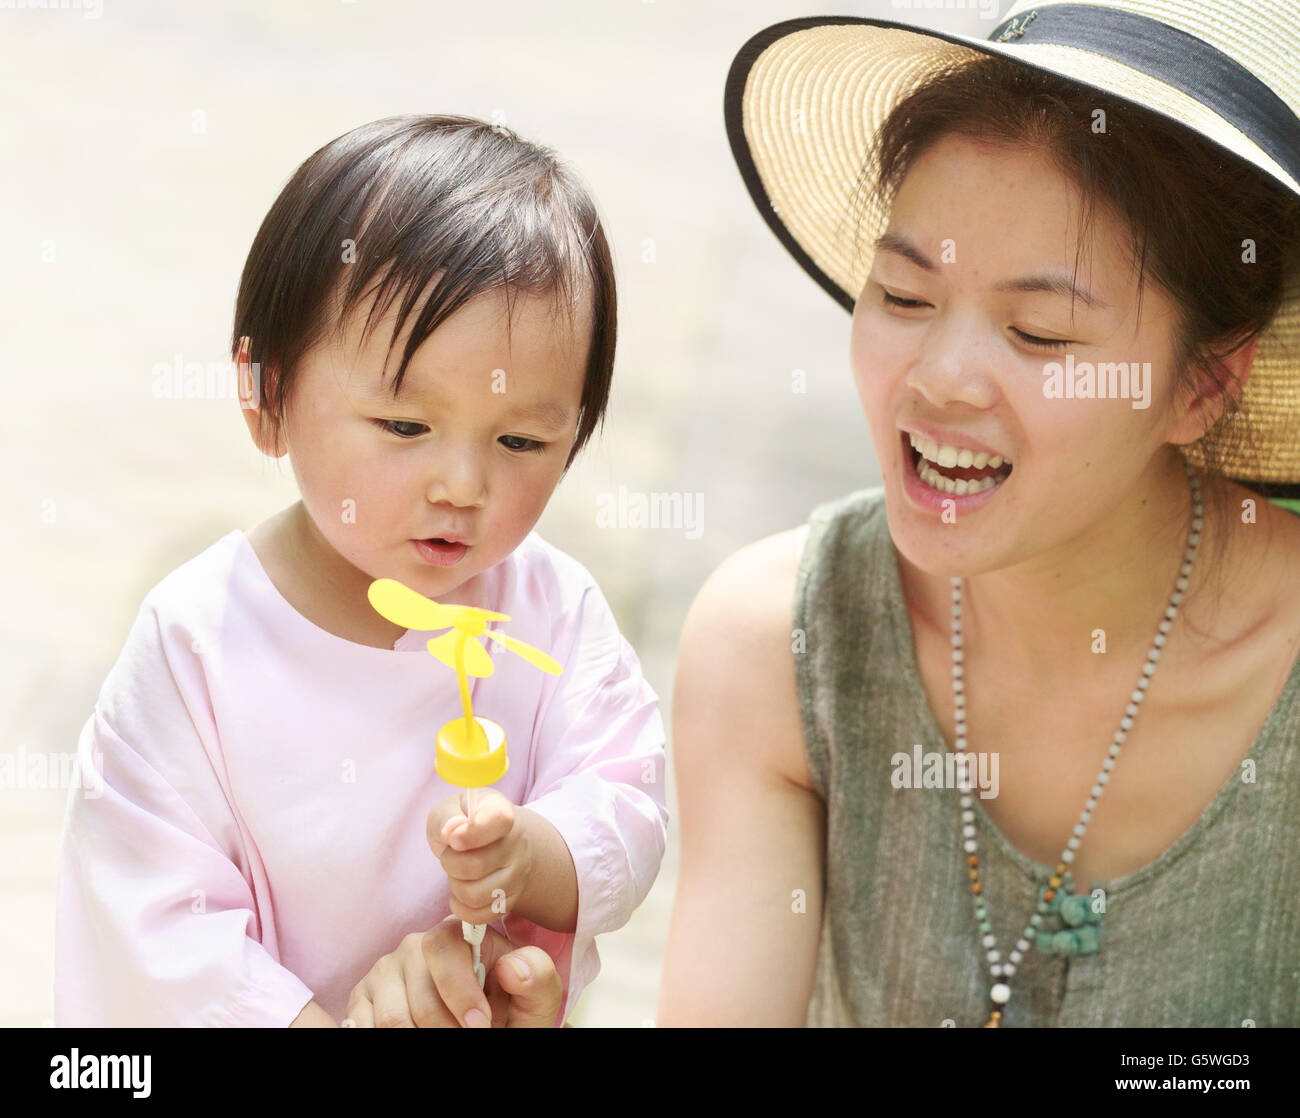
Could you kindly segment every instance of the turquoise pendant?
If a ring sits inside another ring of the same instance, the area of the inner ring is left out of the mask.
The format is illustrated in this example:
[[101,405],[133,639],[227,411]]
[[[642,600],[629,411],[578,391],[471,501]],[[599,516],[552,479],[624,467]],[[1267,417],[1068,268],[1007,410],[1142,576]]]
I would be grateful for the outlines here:
[[1043,954],[1061,956],[1095,954],[1099,949],[1099,936],[1102,913],[1095,911],[1091,898],[1073,893],[1071,878],[1067,875],[1062,886],[1056,889],[1052,901],[1045,901],[1044,896],[1051,886],[1045,885],[1039,889],[1039,913],[1057,916],[1062,926],[1056,929],[1040,929],[1036,936],[1036,949]]

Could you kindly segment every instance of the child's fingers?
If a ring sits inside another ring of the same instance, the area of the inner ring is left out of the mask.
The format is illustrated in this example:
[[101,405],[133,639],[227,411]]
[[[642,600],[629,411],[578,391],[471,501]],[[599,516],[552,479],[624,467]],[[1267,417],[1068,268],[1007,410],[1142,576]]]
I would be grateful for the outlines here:
[[482,847],[503,838],[511,832],[514,820],[513,807],[502,797],[490,803],[477,808],[472,820],[460,815],[445,819],[439,831],[439,839],[456,850],[463,851]]

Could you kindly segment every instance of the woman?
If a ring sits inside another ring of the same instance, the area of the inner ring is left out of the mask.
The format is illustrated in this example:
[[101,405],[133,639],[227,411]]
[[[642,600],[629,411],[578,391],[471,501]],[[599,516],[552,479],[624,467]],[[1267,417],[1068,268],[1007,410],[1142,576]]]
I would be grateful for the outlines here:
[[1300,480],[1300,268],[1300,90],[1285,64],[1300,42],[1284,3],[1131,2],[1116,7],[1019,3],[986,43],[842,17],[789,21],[754,36],[734,61],[725,96],[731,146],[761,213],[802,266],[853,315],[850,360],[879,461],[883,485],[815,508],[808,524],[741,549],[708,580],[688,615],[677,668],[673,739],[684,850],[660,994],[659,1024],[1300,1025],[1300,912],[1291,898],[1300,863],[1300,622],[1300,518],[1267,497]]

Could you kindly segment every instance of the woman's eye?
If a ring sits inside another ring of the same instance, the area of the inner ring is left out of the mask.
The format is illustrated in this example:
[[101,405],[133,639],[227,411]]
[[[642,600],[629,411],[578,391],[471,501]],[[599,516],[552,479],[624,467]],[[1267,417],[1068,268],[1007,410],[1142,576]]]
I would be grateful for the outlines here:
[[[1047,339],[1026,333],[1013,327],[1012,331],[1023,342],[1031,347],[1046,350],[1060,350],[1071,343],[1065,339]],[[905,309],[913,309],[927,305],[922,301],[902,298],[893,295],[886,291],[882,293],[884,301],[887,305],[895,306]]]
[[925,305],[922,301],[906,299],[895,296],[886,291],[883,294],[885,303],[891,305],[909,309]]
[[[547,444],[538,441],[517,436],[502,436],[500,440],[507,449],[524,452],[536,452],[544,450]],[[526,445],[511,445],[517,443]]]
[[1028,334],[1013,327],[1013,332],[1024,342],[1032,347],[1047,350],[1055,350],[1060,349],[1071,343],[1065,339],[1045,339]]
[[390,421],[379,419],[372,420],[380,429],[404,439],[416,438],[423,431],[417,430],[411,433],[404,433],[397,428],[423,428],[425,425],[407,421]]

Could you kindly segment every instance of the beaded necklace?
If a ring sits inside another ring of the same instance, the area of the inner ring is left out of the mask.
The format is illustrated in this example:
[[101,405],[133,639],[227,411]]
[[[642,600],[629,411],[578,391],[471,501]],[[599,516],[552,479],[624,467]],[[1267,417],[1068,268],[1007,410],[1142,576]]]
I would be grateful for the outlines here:
[[[1191,487],[1192,520],[1185,554],[1175,586],[1139,678],[1083,810],[1045,886],[1040,888],[1038,904],[1006,962],[1002,962],[984,899],[978,855],[966,736],[962,636],[962,578],[952,576],[952,676],[955,712],[955,756],[963,839],[976,919],[991,978],[989,1018],[982,1027],[1000,1027],[1011,992],[1009,981],[1033,940],[1040,953],[1056,955],[1090,954],[1099,950],[1100,917],[1086,896],[1075,895],[1069,868],[1143,700],[1185,592],[1200,539],[1204,513],[1198,480],[1185,460],[1183,465]],[[1042,926],[1048,915],[1059,917],[1065,928],[1044,930]]]

